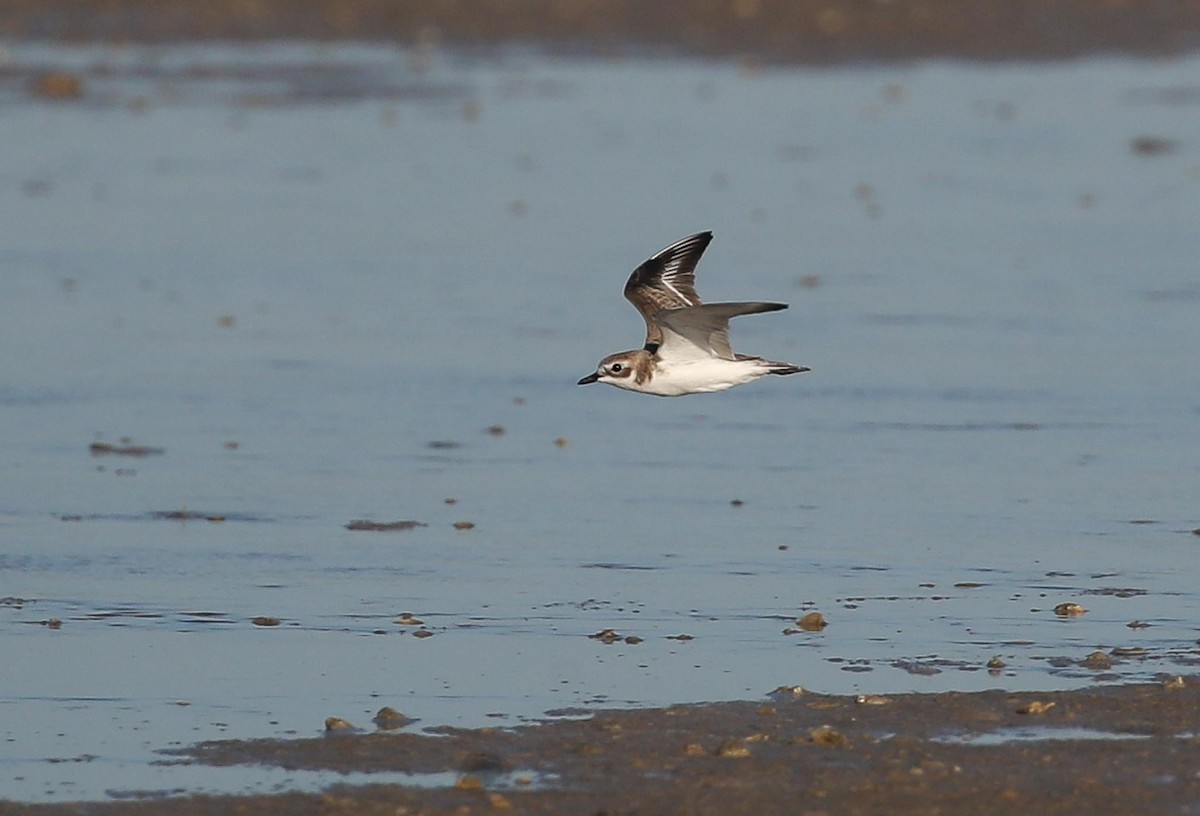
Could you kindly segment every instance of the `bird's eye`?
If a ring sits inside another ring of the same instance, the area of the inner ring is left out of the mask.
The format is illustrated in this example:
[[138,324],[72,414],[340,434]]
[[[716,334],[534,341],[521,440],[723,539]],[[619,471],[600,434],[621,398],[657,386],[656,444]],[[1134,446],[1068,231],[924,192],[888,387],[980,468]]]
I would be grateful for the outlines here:
[[618,363],[614,363],[610,369],[611,373],[617,373],[621,372],[624,368],[622,364]]

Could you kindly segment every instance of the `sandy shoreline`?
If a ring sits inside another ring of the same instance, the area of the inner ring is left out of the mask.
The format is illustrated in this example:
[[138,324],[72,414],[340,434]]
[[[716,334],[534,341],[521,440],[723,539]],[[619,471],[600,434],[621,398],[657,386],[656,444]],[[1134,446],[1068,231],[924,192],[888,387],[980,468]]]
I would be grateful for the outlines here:
[[[209,742],[181,751],[178,758],[211,765],[254,765],[346,771],[452,772],[459,781],[453,787],[339,786],[319,794],[208,796],[72,805],[0,804],[0,813],[26,816],[265,813],[457,814],[480,813],[687,813],[691,814],[952,813],[1180,813],[1200,803],[1200,680],[1194,678],[1053,693],[979,692],[856,697],[779,690],[764,700],[601,712],[588,719],[560,720],[513,729],[440,729],[435,734],[375,732],[334,735],[312,739]],[[524,785],[498,781],[501,777],[547,781]]]
[[1,32],[7,38],[63,41],[164,42],[209,39],[256,40],[280,39],[398,41],[408,43],[471,45],[535,44],[554,49],[615,54],[654,50],[676,53],[755,58],[765,61],[818,64],[944,57],[975,59],[1052,59],[1104,53],[1163,56],[1188,52],[1200,47],[1200,1],[1157,3],[1144,0],[1098,3],[1088,0],[896,0],[868,3],[845,0],[736,0],[724,4],[685,0],[646,4],[633,0],[486,0],[469,4],[440,0],[418,3],[397,3],[384,0],[220,0],[201,4],[173,4],[150,0],[118,0],[102,3],[86,0],[12,0],[6,3]]

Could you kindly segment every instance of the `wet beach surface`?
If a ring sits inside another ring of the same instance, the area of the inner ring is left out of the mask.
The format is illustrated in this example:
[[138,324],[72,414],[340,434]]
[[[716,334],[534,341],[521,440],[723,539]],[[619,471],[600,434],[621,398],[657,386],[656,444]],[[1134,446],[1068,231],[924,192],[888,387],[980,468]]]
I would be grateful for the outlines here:
[[[777,64],[766,50],[727,59],[443,45],[435,38],[409,45],[292,42],[131,44],[6,42],[0,72],[0,330],[3,347],[0,530],[0,800],[0,812],[72,810],[59,802],[109,800],[98,812],[265,810],[664,810],[790,812],[770,791],[812,797],[811,810],[953,807],[1020,813],[1068,787],[1102,812],[1155,811],[1196,800],[1194,686],[1171,681],[1200,664],[1196,482],[1200,436],[1200,292],[1195,271],[1200,183],[1199,60],[1104,57],[1039,64],[937,60],[814,67]],[[702,296],[790,301],[790,311],[735,322],[734,348],[813,366],[813,372],[708,397],[664,401],[573,383],[603,355],[638,342],[641,322],[619,293],[627,271],[660,246],[705,227],[717,234],[697,273]],[[384,705],[413,718],[393,734],[323,732],[328,717],[366,729]],[[762,694],[780,683],[816,690],[787,700]],[[1020,729],[1073,729],[1025,742]]]
[[599,713],[592,717],[512,729],[438,729],[435,736],[381,731],[367,735],[331,734],[319,739],[228,741],[201,744],[163,760],[286,769],[293,773],[316,769],[332,771],[346,779],[378,777],[376,784],[337,783],[318,795],[297,793],[235,797],[197,796],[85,805],[0,805],[0,813],[34,816],[81,812],[92,814],[347,813],[675,813],[718,814],[869,813],[924,814],[970,810],[985,813],[1188,813],[1200,797],[1200,685],[1178,678],[1161,683],[1039,694],[996,691],[923,695],[836,697],[781,687],[764,700]]

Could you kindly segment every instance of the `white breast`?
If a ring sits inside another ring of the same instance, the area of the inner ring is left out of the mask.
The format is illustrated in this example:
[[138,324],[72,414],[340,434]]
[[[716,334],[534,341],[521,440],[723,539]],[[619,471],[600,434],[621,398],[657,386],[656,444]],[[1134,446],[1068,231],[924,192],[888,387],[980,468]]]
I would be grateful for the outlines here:
[[690,361],[659,361],[652,378],[636,388],[646,393],[662,396],[679,396],[687,394],[717,392],[751,381],[768,373],[768,369],[760,365],[756,361],[728,360],[714,357]]

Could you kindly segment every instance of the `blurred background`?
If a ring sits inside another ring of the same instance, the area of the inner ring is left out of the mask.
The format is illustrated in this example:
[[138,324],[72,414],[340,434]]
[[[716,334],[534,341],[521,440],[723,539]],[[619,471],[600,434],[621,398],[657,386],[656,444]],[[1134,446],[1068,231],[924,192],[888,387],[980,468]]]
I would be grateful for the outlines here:
[[[329,715],[363,726],[386,704],[430,726],[504,724],[596,707],[758,697],[782,683],[836,693],[1076,687],[1187,672],[1197,661],[1200,441],[1200,240],[1200,4],[1173,2],[522,2],[512,3],[250,2],[184,3],[5,2],[0,11],[0,706],[0,790],[14,799],[99,799],[145,789],[241,791],[330,781],[153,764],[162,749],[211,738],[313,735]],[[640,345],[644,326],[620,293],[629,271],[660,248],[703,228],[716,234],[697,272],[704,299],[789,301],[789,311],[735,321],[733,347],[814,369],[716,394],[669,400],[573,384],[608,353]],[[806,631],[796,619],[815,610],[829,626]]]

